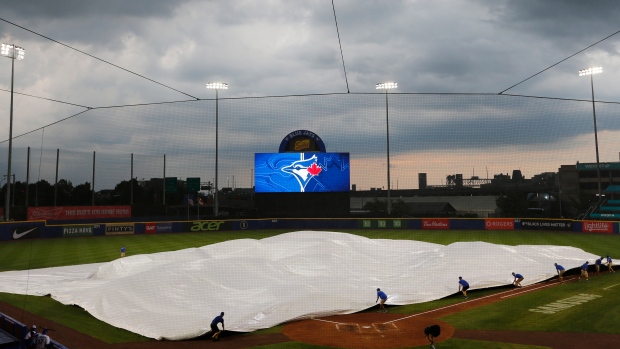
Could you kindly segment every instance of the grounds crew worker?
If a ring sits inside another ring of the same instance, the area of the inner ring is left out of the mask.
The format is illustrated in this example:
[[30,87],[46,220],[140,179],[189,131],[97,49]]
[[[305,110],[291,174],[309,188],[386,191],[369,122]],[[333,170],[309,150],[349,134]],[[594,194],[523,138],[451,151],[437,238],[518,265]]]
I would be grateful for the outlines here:
[[[213,319],[211,325],[211,330],[213,334],[211,338],[214,341],[218,341],[220,333],[224,331],[225,329],[223,315],[224,317],[224,312],[221,312],[221,314]],[[222,323],[222,329],[221,331],[218,327],[218,323]]]

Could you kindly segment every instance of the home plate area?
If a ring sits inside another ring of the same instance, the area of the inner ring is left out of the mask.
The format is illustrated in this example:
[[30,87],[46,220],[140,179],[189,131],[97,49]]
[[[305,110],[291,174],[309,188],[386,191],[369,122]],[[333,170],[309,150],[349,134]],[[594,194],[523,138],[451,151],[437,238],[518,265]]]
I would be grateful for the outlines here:
[[369,333],[380,332],[397,331],[398,327],[393,323],[374,323],[370,325],[350,324],[336,324],[337,330],[341,332],[345,331],[348,332]]
[[334,316],[317,319],[303,320],[287,324],[282,330],[284,334],[292,340],[312,344],[344,348],[399,348],[431,344],[424,337],[424,329],[429,325],[437,324],[441,326],[441,335],[436,339],[436,343],[450,338],[454,333],[454,328],[447,324],[428,317],[383,313],[358,313],[353,314]]

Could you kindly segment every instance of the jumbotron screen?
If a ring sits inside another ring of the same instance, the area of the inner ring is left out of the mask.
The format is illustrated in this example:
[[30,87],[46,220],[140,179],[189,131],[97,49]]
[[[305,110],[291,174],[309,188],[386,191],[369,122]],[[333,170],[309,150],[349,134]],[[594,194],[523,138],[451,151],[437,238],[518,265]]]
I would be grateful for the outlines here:
[[348,192],[350,187],[350,172],[349,153],[255,153],[255,192],[259,193],[324,192]]

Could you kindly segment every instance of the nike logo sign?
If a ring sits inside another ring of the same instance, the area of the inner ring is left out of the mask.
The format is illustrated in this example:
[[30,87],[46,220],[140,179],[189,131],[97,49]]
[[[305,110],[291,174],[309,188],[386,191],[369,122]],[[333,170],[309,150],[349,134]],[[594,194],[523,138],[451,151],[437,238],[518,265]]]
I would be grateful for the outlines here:
[[13,234],[13,239],[18,239],[31,232],[37,229],[37,227],[34,228],[18,234],[16,229]]

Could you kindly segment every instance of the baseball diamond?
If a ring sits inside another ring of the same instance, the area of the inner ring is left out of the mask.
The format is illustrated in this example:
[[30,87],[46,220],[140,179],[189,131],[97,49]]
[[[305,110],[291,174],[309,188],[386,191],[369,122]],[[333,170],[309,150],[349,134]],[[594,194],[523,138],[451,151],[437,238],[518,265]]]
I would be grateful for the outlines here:
[[[480,340],[498,342],[543,345],[553,348],[577,348],[587,340],[591,343],[614,343],[619,337],[613,333],[568,333],[542,330],[525,336],[505,330],[479,331],[446,320],[446,316],[459,315],[477,309],[486,309],[486,306],[520,299],[542,292],[543,296],[540,301],[522,310],[534,314],[528,310],[576,297],[582,294],[600,295],[601,290],[575,289],[575,293],[547,298],[547,290],[564,290],[568,287],[586,287],[576,282],[575,270],[569,270],[565,277],[565,284],[560,284],[554,277],[551,281],[528,285],[521,289],[516,289],[505,287],[485,292],[474,291],[467,300],[452,296],[432,303],[419,310],[406,306],[394,306],[387,302],[389,312],[378,314],[373,310],[352,314],[312,319],[286,323],[279,333],[252,333],[226,332],[221,336],[219,346],[227,348],[244,348],[267,344],[282,344],[297,342],[346,348],[389,348],[427,346],[421,330],[432,324],[441,324],[442,332],[434,343],[459,343],[457,347]],[[7,302],[0,294],[0,311],[25,323],[44,323],[55,328],[53,339],[72,348],[165,348],[185,348],[207,339],[201,337],[196,339],[171,342],[165,341],[131,341],[115,344],[97,339],[97,335],[86,335],[54,321],[29,312],[32,306],[28,305],[26,311],[14,306],[24,302]],[[598,300],[610,298],[616,292],[614,274],[604,272],[600,278],[594,278],[588,287],[603,281],[607,282],[602,292],[609,292],[605,298],[593,296],[588,304],[599,306]],[[587,241],[615,245],[615,236],[590,235]],[[118,258],[118,236],[109,236],[112,254],[110,258]],[[444,232],[443,240],[448,237],[460,240],[469,239],[468,233],[455,234],[451,232]],[[580,239],[580,235],[567,235],[560,233],[547,233],[543,235],[576,239]],[[203,233],[189,233],[184,235],[194,242],[199,235],[204,239]],[[130,236],[135,241],[158,238],[154,236]],[[542,236],[535,233],[528,237],[525,232],[517,241]],[[388,231],[385,237],[395,238],[403,233]],[[92,241],[92,237],[69,239],[59,239],[67,241],[81,239]],[[417,232],[407,232],[413,238],[421,238]],[[494,236],[495,232],[483,232],[488,237]],[[458,290],[455,276],[453,293]],[[469,318],[478,319],[486,316],[476,315]],[[497,235],[504,239],[508,236],[502,233]],[[553,263],[549,268],[553,273]],[[231,234],[224,239],[231,239]],[[222,234],[218,239],[228,234]],[[32,240],[36,243],[42,240]]]

